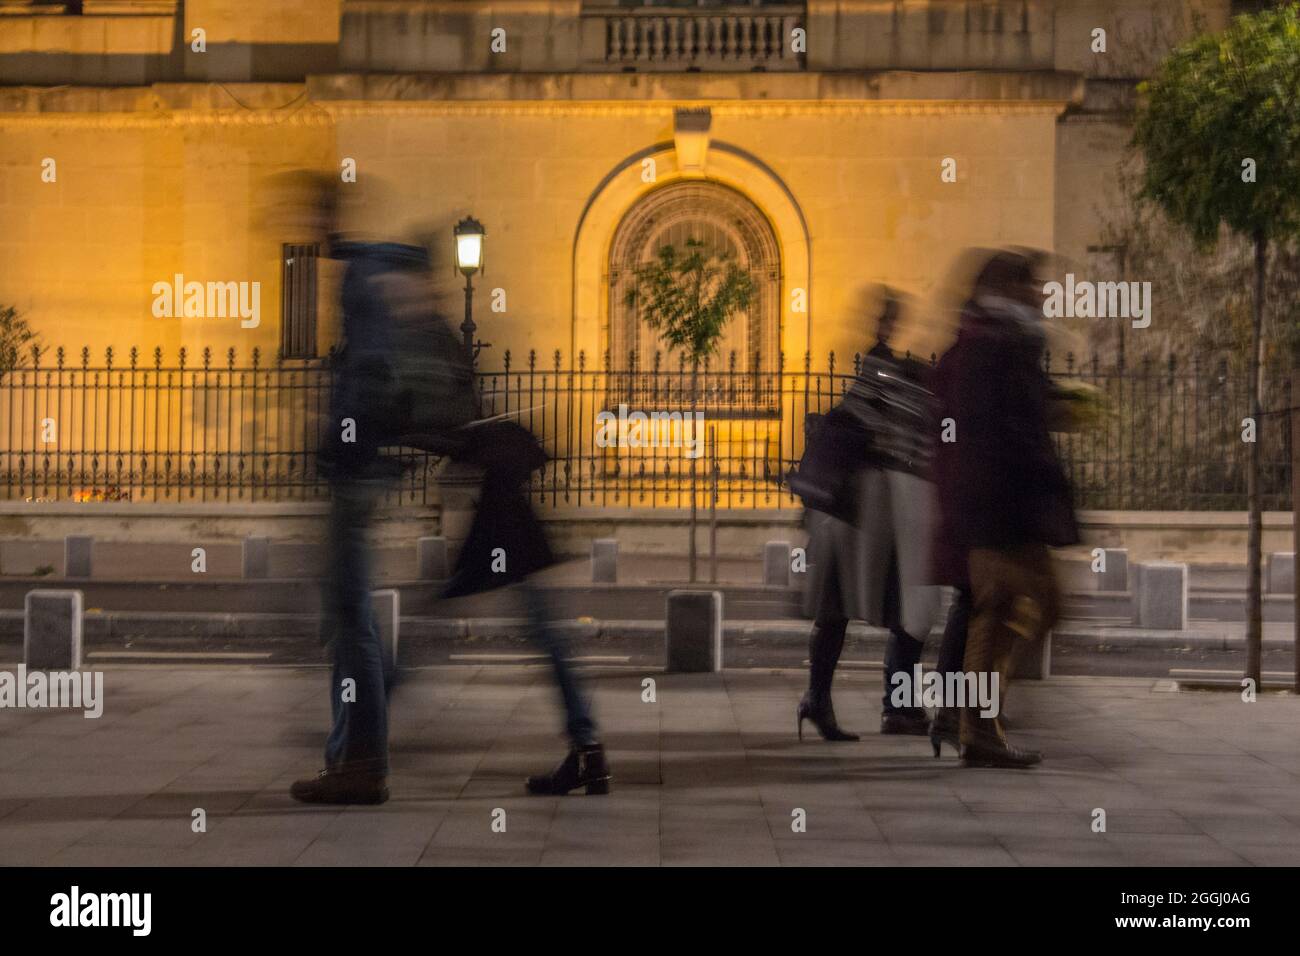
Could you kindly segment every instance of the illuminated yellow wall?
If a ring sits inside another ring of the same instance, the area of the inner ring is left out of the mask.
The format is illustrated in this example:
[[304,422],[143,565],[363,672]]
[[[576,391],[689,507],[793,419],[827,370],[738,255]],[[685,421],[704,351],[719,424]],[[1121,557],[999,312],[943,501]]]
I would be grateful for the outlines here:
[[[299,166],[334,169],[345,156],[356,161],[364,203],[347,204],[349,226],[374,235],[410,240],[433,236],[444,309],[459,323],[461,280],[451,271],[450,229],[457,218],[472,214],[488,226],[486,272],[478,278],[477,321],[494,352],[569,349],[570,340],[593,356],[604,347],[595,317],[580,316],[575,336],[572,258],[579,217],[604,177],[631,154],[672,138],[672,104],[561,109],[554,115],[499,104],[495,107],[330,115],[312,105],[278,123],[269,111],[196,112],[164,118],[85,115],[64,120],[0,117],[4,272],[0,276],[0,299],[24,311],[50,346],[131,347],[245,352],[257,345],[269,358],[279,346],[279,243],[301,237],[271,235],[259,216],[260,184],[272,171]],[[787,352],[850,352],[866,341],[865,295],[873,283],[887,282],[917,296],[921,307],[959,249],[972,245],[1018,244],[1051,247],[1055,225],[1055,121],[1050,108],[1001,113],[935,106],[895,114],[877,107],[783,108],[778,115],[718,105],[712,138],[758,158],[784,183],[811,236],[811,342],[807,341],[805,317],[782,310]],[[180,272],[190,281],[260,281],[262,325],[246,330],[230,319],[161,319],[151,316],[152,286]],[[739,189],[752,177],[751,195],[795,247],[806,244],[794,214],[764,199],[777,194],[759,168],[733,160],[725,173]],[[607,223],[596,224],[606,243],[623,210],[647,187],[638,178],[635,187],[610,199]],[[929,350],[943,339],[922,309],[903,343]],[[605,263],[585,250],[578,280],[598,302]],[[957,183],[941,182],[943,159],[957,161]],[[57,182],[41,182],[43,159],[57,162]],[[506,312],[491,311],[492,289],[504,289]],[[715,145],[710,160],[722,175],[724,158]],[[675,176],[670,156],[660,173]],[[321,305],[332,299],[326,282]]]
[[[0,248],[6,265],[0,275],[0,300],[24,312],[48,346],[91,347],[96,358],[111,344],[121,357],[132,344],[148,350],[160,345],[170,357],[183,345],[195,356],[206,346],[222,351],[233,345],[243,353],[256,346],[273,356],[279,340],[279,247],[257,229],[257,184],[275,169],[318,164],[333,159],[333,131],[327,123],[296,123],[292,129],[270,122],[188,122],[183,119],[84,115],[66,119],[0,120],[0,190]],[[228,320],[154,318],[152,285],[178,273],[194,280],[261,282],[261,327],[245,330]],[[42,182],[44,160],[53,159],[56,182]]]
[[209,43],[338,43],[339,29],[342,0],[275,0],[251,3],[246,0],[185,0],[185,23],[187,35],[196,27],[204,28]]

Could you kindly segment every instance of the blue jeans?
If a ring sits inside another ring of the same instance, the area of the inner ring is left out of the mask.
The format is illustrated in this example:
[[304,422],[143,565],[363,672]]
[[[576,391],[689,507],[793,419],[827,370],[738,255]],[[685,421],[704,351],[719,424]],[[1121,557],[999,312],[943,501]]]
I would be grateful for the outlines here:
[[577,675],[567,657],[563,636],[553,624],[543,591],[525,581],[520,586],[526,602],[532,637],[549,656],[566,715],[566,732],[573,746],[580,747],[595,744],[598,739],[589,701],[584,698]]
[[[330,687],[333,725],[324,749],[326,768],[386,773],[388,768],[387,713],[383,653],[370,599],[371,581],[370,557],[366,535],[382,487],[377,481],[339,480],[333,484],[329,529],[329,563],[324,600],[327,632],[334,658]],[[350,680],[355,684],[345,689],[344,682]]]

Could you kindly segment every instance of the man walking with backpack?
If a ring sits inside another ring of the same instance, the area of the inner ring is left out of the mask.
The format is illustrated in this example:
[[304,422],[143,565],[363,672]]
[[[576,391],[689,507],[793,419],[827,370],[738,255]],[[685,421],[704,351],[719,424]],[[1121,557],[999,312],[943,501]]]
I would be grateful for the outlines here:
[[348,262],[342,285],[343,344],[336,357],[327,428],[318,459],[332,489],[328,534],[328,567],[322,600],[326,620],[322,636],[334,657],[330,687],[332,727],[325,746],[325,768],[315,777],[294,782],[290,794],[302,803],[377,804],[388,798],[387,698],[383,652],[370,600],[372,581],[367,533],[379,499],[401,472],[401,464],[380,454],[381,447],[399,446],[444,453],[455,444],[454,431],[474,418],[472,374],[463,350],[446,321],[432,311],[428,252],[404,243],[344,243],[334,234],[335,188],[332,179],[293,173],[285,185],[298,212],[297,229],[316,232],[330,257]]

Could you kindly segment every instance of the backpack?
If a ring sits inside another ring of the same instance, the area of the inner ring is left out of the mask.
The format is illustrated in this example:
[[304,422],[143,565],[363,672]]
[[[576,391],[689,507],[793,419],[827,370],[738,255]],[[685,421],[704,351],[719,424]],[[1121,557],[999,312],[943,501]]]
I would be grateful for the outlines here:
[[383,411],[380,430],[382,443],[443,454],[457,446],[459,439],[454,433],[478,417],[473,374],[462,345],[441,315],[429,311],[422,320],[401,326],[396,330],[393,353],[390,361],[391,377],[384,383],[385,389],[377,404]]
[[[441,455],[456,450],[464,439],[457,431],[478,417],[473,371],[463,347],[446,320],[434,310],[426,270],[373,261],[344,292],[345,310],[351,309],[352,326],[334,360],[330,421],[317,461],[324,476],[373,474],[381,448],[403,447]],[[344,422],[349,419],[356,424],[350,440],[344,440]]]

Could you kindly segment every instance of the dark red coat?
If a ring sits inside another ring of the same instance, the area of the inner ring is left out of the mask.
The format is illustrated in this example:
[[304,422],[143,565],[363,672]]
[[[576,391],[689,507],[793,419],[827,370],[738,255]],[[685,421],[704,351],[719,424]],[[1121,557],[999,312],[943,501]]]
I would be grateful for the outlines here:
[[995,307],[967,303],[956,342],[941,359],[933,376],[941,429],[949,418],[955,428],[955,442],[937,442],[933,473],[940,508],[933,558],[936,582],[967,588],[967,554],[974,547],[1005,549],[1032,542],[1058,547],[1079,542],[1070,486],[1050,438],[1047,413],[1050,382],[1041,367],[1042,344],[1017,319]]

